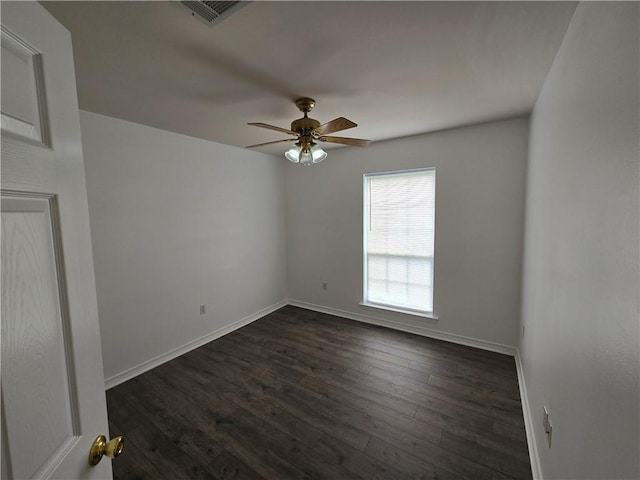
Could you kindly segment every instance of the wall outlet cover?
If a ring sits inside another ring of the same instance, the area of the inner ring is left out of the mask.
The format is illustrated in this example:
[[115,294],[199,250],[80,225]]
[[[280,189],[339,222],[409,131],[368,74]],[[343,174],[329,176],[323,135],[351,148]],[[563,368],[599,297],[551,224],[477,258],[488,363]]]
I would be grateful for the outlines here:
[[548,410],[546,406],[544,406],[543,409],[543,425],[549,448],[551,447],[552,431],[552,425],[550,415]]

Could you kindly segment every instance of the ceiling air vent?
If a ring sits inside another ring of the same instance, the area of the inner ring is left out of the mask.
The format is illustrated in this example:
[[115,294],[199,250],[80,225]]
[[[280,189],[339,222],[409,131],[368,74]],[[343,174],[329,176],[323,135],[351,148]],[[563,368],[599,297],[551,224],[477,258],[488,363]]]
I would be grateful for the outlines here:
[[208,24],[213,25],[218,23],[245,6],[252,2],[246,1],[182,1],[181,3],[192,11],[193,16],[198,16]]

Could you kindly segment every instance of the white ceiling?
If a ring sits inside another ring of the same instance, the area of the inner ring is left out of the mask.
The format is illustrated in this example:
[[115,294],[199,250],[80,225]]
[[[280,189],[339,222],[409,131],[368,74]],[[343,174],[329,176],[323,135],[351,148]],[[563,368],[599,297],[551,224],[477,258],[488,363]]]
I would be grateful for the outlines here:
[[[245,125],[249,122],[263,122],[289,128],[291,121],[301,116],[292,101],[301,96],[312,96],[318,103],[311,115],[322,123],[343,115],[360,125],[337,135],[383,140],[523,114],[531,110],[573,14],[575,3],[539,2],[328,2],[253,2],[212,28],[191,15],[189,10],[175,2],[44,2],[44,6],[72,32],[80,108],[94,112],[239,147],[288,137],[284,134]],[[287,145],[279,144],[258,150],[281,155]]]

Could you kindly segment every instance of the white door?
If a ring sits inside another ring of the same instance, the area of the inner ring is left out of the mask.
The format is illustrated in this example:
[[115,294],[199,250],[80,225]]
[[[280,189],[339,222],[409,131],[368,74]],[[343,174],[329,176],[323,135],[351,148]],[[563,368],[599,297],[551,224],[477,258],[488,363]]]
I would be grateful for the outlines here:
[[71,40],[69,33],[37,2],[2,2],[0,6],[2,27],[1,168],[2,354],[1,358],[2,438],[2,479],[42,478],[87,479],[112,477],[110,460],[106,457],[94,468],[87,463],[90,446],[98,435],[108,435],[108,429],[87,201]]

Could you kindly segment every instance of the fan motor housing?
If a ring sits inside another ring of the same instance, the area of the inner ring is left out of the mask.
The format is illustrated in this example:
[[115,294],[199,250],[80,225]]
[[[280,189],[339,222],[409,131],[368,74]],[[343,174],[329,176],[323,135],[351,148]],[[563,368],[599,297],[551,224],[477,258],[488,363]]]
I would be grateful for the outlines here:
[[295,120],[291,123],[291,130],[300,134],[308,133],[312,131],[320,126],[320,122],[318,120],[307,117],[304,117],[299,119]]

